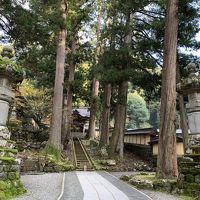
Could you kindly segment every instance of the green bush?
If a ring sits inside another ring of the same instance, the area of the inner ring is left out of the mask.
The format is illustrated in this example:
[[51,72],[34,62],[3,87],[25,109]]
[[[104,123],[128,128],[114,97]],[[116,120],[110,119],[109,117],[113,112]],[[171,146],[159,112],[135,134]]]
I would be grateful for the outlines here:
[[193,183],[195,181],[195,177],[191,174],[186,174],[185,176],[185,180],[190,183]]
[[49,156],[52,157],[53,160],[57,160],[57,161],[61,160],[61,151],[59,150],[54,146],[50,144],[47,144],[44,149],[43,152],[43,153],[45,156]]
[[3,200],[8,200],[15,197],[20,195],[26,192],[26,191],[21,181],[19,180],[15,180],[13,181],[0,181],[0,199]]

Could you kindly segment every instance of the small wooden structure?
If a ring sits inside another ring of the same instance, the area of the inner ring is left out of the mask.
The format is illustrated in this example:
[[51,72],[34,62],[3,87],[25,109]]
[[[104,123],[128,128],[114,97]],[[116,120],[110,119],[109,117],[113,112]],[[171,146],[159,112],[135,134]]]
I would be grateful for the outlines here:
[[[177,156],[182,156],[184,155],[184,151],[183,140],[182,136],[177,135],[176,140],[177,142],[176,146]],[[153,156],[157,156],[158,154],[158,142],[159,138],[157,137],[155,138],[149,142],[149,143],[151,147]]]
[[[129,129],[125,131],[124,140],[124,142],[125,148],[144,158],[148,158],[148,159],[153,156],[157,156],[158,154],[158,141],[159,129],[149,128],[144,128],[142,129]],[[184,151],[182,133],[181,129],[176,130],[177,140],[177,156],[180,156],[184,155]]]
[[125,132],[124,139],[124,143],[127,144],[131,144],[143,146],[144,145],[149,145],[149,143],[154,137],[155,139],[155,137],[157,133],[155,129],[151,128],[144,128],[142,129],[127,129]]
[[156,129],[152,128],[144,128],[142,129],[129,129],[125,130],[124,139],[124,143],[125,149],[129,150],[130,151],[144,159],[150,159],[152,155],[152,152],[151,147],[149,143],[152,139],[156,137],[157,133]]
[[72,127],[71,131],[72,133],[72,137],[77,137],[82,138],[86,136],[88,130],[89,122],[90,112],[88,108],[74,108],[72,111]]

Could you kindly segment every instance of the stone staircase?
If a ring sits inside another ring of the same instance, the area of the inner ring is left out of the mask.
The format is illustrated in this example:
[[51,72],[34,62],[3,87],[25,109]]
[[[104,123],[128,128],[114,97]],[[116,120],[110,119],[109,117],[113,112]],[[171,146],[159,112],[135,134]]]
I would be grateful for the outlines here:
[[74,153],[74,154],[76,169],[82,171],[89,171],[93,170],[93,167],[89,157],[83,145],[80,140],[76,138],[77,139],[73,139]]

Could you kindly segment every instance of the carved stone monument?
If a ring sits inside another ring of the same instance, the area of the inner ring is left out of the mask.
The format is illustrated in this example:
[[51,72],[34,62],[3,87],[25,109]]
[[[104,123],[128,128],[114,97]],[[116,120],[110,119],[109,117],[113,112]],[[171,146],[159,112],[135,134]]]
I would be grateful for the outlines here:
[[184,94],[188,96],[188,102],[186,105],[187,112],[188,118],[188,123],[190,131],[189,136],[188,146],[192,151],[197,150],[200,145],[200,76],[199,71],[194,63],[190,63],[187,67],[189,74],[188,78],[183,79],[180,85],[178,85],[178,89]]

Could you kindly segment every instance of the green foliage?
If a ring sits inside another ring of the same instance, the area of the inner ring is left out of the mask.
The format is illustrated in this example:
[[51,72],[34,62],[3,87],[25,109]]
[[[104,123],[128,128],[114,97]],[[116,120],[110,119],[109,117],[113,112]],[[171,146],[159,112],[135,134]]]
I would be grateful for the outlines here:
[[[83,25],[83,22],[87,22],[89,18],[89,14],[91,11],[91,5],[93,3],[86,0],[67,1],[67,18],[65,22],[62,18],[60,11],[60,5],[61,1],[50,0],[46,1],[42,0],[32,0],[28,1],[28,6],[24,6],[24,3],[20,1],[11,1],[3,0],[1,6],[1,15],[5,20],[4,24],[1,20],[0,25],[4,32],[4,38],[0,38],[2,40],[6,39],[7,40],[11,39],[14,43],[15,49],[17,50],[18,54],[17,58],[26,71],[27,78],[34,79],[38,86],[43,86],[53,88],[55,69],[56,62],[55,64],[57,41],[57,34],[61,27],[66,27],[67,29],[66,50],[67,48],[66,71],[72,59],[77,63],[82,62],[86,54],[88,47],[77,42],[76,55],[72,56],[70,51],[68,51],[71,47],[73,37],[77,41],[76,35]],[[80,88],[81,84],[80,83],[78,92],[83,90]],[[78,95],[82,97],[82,94]]]
[[179,197],[183,200],[194,200],[194,198],[192,197],[187,196],[183,195],[182,195]]
[[102,160],[96,159],[92,159],[93,167],[94,165],[95,170],[106,170],[107,168],[108,167],[102,164]]
[[144,100],[139,94],[135,92],[136,93],[129,93],[128,95],[127,112],[128,121],[127,128],[145,128],[151,126],[148,124],[149,116],[149,112],[146,106],[146,102]]
[[14,154],[18,153],[18,150],[17,149],[7,148],[4,147],[0,147],[0,152],[7,152],[14,153]]
[[15,130],[20,128],[22,123],[20,120],[18,120],[10,119],[8,123],[7,124],[7,128],[8,126],[9,130]]
[[[39,87],[39,88],[34,85],[34,82],[32,82],[29,80],[26,79],[20,84],[19,89],[20,91],[22,96],[25,97],[27,105],[24,105],[26,108],[28,105],[29,109],[23,111],[28,113],[27,114],[26,117],[30,111],[36,116],[39,121],[43,121],[47,120],[49,116],[51,111],[50,107],[51,103],[51,91],[44,87]],[[18,107],[20,103],[16,98],[16,103],[17,107]]]
[[139,175],[133,176],[135,177],[142,180],[156,181],[158,181],[158,178],[154,175],[156,174],[144,174],[140,173]]
[[185,195],[187,195],[193,197],[193,199],[199,199],[200,195],[199,193],[200,189],[200,187],[198,183],[194,183],[182,182],[178,182],[177,186],[178,188],[183,190]]
[[44,149],[43,152],[43,154],[46,156],[48,156],[53,157],[51,158],[57,161],[60,161],[61,159],[61,151],[57,149],[57,148],[50,144],[47,144]]
[[0,56],[0,73],[5,73],[12,76],[12,80],[13,80],[17,82],[22,80],[23,78],[24,71],[22,67],[11,60],[7,58],[5,58]]
[[195,180],[195,176],[191,174],[186,174],[185,176],[185,180],[190,183],[193,183]]
[[12,181],[0,181],[0,199],[3,200],[8,200],[10,199],[18,196],[25,193],[26,191],[24,187],[22,182],[19,180],[16,180]]
[[[91,93],[89,89],[91,81],[89,79],[89,67],[90,67],[88,63],[86,62],[79,64],[75,67],[77,67],[75,71],[75,79],[71,84],[72,84],[73,90],[73,106],[76,107],[84,107],[89,105],[87,104],[91,101],[90,100]],[[70,83],[66,83],[69,84],[70,84]],[[66,90],[65,91],[66,93]]]
[[0,157],[0,161],[2,161],[6,163],[10,163],[11,164],[16,163],[16,159],[12,157]]
[[160,113],[160,103],[157,101],[151,101],[149,104],[148,108],[150,113],[149,123],[150,123],[152,127],[159,127],[160,119],[159,115]]
[[42,154],[45,155],[45,156],[49,163],[50,162],[54,163],[55,166],[55,170],[58,171],[69,171],[74,170],[74,166],[70,161],[66,160],[62,157],[62,155],[61,151],[56,148],[52,145],[51,144],[47,144],[44,149],[43,148]]

